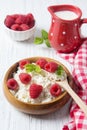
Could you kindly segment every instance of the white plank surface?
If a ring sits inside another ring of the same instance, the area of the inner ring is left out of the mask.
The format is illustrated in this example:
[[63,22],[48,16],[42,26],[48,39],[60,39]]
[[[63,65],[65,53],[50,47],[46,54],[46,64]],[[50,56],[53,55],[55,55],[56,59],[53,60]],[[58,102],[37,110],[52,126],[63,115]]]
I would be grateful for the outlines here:
[[[72,4],[77,6],[80,7],[83,13],[83,16],[81,17],[87,17],[87,1],[85,0],[0,0],[0,82],[1,80],[0,85],[0,130],[61,130],[64,124],[68,122],[70,117],[69,116],[69,103],[59,110],[51,114],[42,116],[33,116],[22,113],[14,109],[7,101],[4,96],[3,91],[3,80],[5,73],[10,66],[15,62],[23,58],[34,56],[45,56],[49,57],[54,58],[61,61],[62,62],[67,66],[68,66],[69,70],[71,70],[71,66],[66,62],[62,59],[58,57],[56,53],[53,49],[49,49],[44,45],[42,45],[38,46],[33,44],[33,38],[27,41],[23,42],[17,42],[13,41],[8,37],[4,31],[4,28],[3,23],[4,19],[7,14],[22,13],[27,13],[31,12],[34,14],[37,24],[35,36],[39,36],[40,34],[40,30],[43,29],[49,30],[51,21],[51,17],[47,9],[47,8],[49,5],[60,4]],[[87,28],[86,26],[86,31],[84,26],[83,33],[83,34],[87,36]]]

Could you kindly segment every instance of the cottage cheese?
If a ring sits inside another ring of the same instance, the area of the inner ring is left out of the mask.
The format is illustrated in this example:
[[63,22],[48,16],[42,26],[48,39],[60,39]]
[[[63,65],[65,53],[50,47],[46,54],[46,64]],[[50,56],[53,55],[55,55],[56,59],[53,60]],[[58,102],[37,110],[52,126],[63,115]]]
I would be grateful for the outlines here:
[[[41,68],[41,72],[39,73],[37,73],[34,71],[28,73],[30,74],[32,78],[29,84],[27,85],[23,84],[20,80],[19,78],[19,74],[22,73],[26,72],[26,71],[25,69],[21,70],[19,66],[17,72],[16,71],[13,75],[14,79],[18,82],[19,87],[18,91],[10,90],[10,91],[18,100],[29,103],[43,103],[48,102],[54,99],[55,97],[52,96],[49,91],[51,85],[58,82],[60,80],[62,81],[63,80],[67,77],[65,71],[64,72],[62,75],[63,76],[58,76],[57,74],[48,72],[42,69]],[[39,97],[35,99],[32,99],[29,94],[29,88],[32,83],[35,83],[43,86],[43,90]],[[62,91],[64,91],[63,88]]]

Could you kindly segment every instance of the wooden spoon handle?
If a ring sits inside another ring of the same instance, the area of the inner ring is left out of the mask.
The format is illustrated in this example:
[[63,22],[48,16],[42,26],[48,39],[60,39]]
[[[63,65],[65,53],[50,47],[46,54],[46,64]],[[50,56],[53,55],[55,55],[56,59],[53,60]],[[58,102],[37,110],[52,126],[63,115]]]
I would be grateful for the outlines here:
[[77,104],[82,110],[85,114],[87,117],[87,105],[85,105],[85,104],[81,99],[72,89],[69,85],[67,81],[63,81],[65,82],[61,84],[62,83],[57,83],[60,85],[67,91]]

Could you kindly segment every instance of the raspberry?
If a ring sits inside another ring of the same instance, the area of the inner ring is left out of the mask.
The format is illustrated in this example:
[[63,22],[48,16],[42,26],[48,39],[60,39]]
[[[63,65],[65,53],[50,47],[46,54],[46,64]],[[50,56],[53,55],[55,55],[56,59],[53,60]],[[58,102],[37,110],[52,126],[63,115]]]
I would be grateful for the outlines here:
[[28,13],[26,16],[32,20],[30,21],[34,20],[34,17],[32,13]]
[[31,76],[29,74],[25,73],[20,73],[19,75],[19,79],[20,79],[22,83],[27,85],[31,80]]
[[10,28],[15,22],[14,18],[12,16],[8,15],[7,15],[5,19],[5,22],[4,22],[6,26]]
[[35,22],[33,14],[30,13],[26,15],[27,23],[27,24],[29,27],[30,28],[34,26]]
[[7,83],[8,88],[12,90],[17,90],[19,86],[18,85],[17,81],[13,78],[12,78],[8,80]]
[[21,24],[20,26],[22,29],[24,31],[29,29],[29,26],[26,24]]
[[32,20],[34,21],[30,21],[32,22],[28,24],[30,25],[28,25],[30,29],[31,28],[35,25],[35,20]]
[[30,95],[30,97],[34,99],[38,97],[39,97],[39,96],[41,93],[43,89],[44,88],[40,85],[36,84],[31,84],[29,91]]
[[5,25],[13,30],[20,31],[24,31],[29,29],[33,27],[35,23],[34,17],[33,14],[30,13],[26,15],[19,14],[7,15],[4,22]]
[[32,13],[30,13],[26,15],[27,21],[29,23],[34,20],[34,17]]
[[21,60],[19,63],[20,68],[23,69],[25,68],[23,67],[27,64],[29,64],[29,61],[25,59],[26,60]]
[[42,58],[38,59],[40,60],[37,60],[36,64],[39,65],[43,70],[46,63],[47,65],[47,63],[46,59]]
[[19,16],[19,14],[14,14],[12,15],[11,16],[16,20]]
[[24,15],[19,15],[17,19],[15,21],[16,24],[22,24],[26,23],[26,16]]
[[11,27],[12,30],[18,31],[22,31],[22,27],[21,29],[20,25],[16,24],[13,24]]
[[56,83],[52,85],[50,89],[50,92],[52,96],[56,97],[60,95],[61,91],[61,87],[57,84]]
[[45,70],[49,72],[55,72],[57,69],[58,68],[58,64],[54,62],[48,62],[45,66]]

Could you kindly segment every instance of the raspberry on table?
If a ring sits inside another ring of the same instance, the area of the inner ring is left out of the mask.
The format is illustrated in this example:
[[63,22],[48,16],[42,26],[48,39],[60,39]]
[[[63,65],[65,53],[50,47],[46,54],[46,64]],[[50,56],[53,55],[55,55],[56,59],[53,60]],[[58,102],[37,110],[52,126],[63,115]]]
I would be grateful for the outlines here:
[[31,63],[27,60],[25,59],[20,61],[19,62],[19,66],[21,69],[25,69],[24,68],[25,65]]
[[38,65],[43,69],[45,68],[43,67],[47,64],[47,60],[45,58],[41,58],[37,60],[36,64]]
[[8,88],[12,90],[16,90],[20,87],[19,86],[17,82],[14,78],[10,78],[12,79],[8,79],[7,84]]
[[54,62],[49,62],[46,64],[45,65],[44,69],[49,72],[53,72],[52,73],[56,71],[58,67],[58,64]]
[[41,93],[43,89],[44,88],[40,85],[36,84],[31,84],[29,89],[30,97],[34,99],[39,97],[39,96]]
[[61,87],[56,83],[52,85],[50,89],[50,92],[52,96],[56,97],[60,95],[61,93]]
[[30,83],[31,79],[31,75],[30,75],[26,73],[20,73],[19,76],[20,81],[24,84],[26,84],[26,85]]

